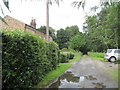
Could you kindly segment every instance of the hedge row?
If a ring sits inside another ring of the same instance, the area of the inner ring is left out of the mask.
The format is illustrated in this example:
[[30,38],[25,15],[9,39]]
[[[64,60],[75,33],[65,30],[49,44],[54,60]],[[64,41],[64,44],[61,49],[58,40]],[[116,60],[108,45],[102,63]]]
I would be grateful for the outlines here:
[[59,62],[59,50],[57,44],[53,42],[49,42],[49,43],[43,40],[43,39],[36,35],[23,31],[22,32],[17,30],[13,32],[14,31],[8,30],[9,31],[3,30],[2,31],[2,38],[3,42],[2,51],[3,49],[2,56],[2,84],[3,88],[16,88],[20,87],[25,88],[32,87],[32,86],[37,84],[43,77],[45,75],[50,71],[54,69],[55,69]]

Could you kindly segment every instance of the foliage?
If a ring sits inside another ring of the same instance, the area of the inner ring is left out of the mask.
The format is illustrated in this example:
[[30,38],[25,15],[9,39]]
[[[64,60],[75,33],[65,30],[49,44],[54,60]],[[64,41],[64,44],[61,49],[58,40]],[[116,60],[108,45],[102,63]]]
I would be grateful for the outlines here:
[[85,35],[82,33],[80,33],[71,38],[71,40],[69,42],[69,47],[75,50],[80,51],[84,54],[87,54],[87,51],[90,49],[88,49]]
[[67,54],[61,53],[60,62],[63,63],[67,63],[69,60]]
[[56,41],[58,44],[60,49],[64,48],[68,48],[69,47],[68,43],[72,37],[79,33],[79,29],[77,25],[73,25],[75,26],[69,26],[68,28],[68,26],[64,29],[66,30],[62,29],[58,30],[57,33],[56,37],[57,37]]
[[118,34],[118,29],[119,31],[118,27],[120,23],[119,24],[118,16],[119,8],[118,10],[118,6],[119,5],[115,4],[114,5],[110,7],[106,7],[102,8],[102,9],[97,15],[89,16],[86,18],[86,26],[84,26],[85,30],[84,28],[85,32],[86,42],[88,46],[87,46],[91,51],[95,51],[102,52],[107,49],[112,48],[118,48],[119,46],[118,42],[118,38],[120,37]]
[[60,49],[64,48],[68,48],[67,41],[68,41],[68,37],[66,31],[63,29],[61,29],[57,31],[57,41],[56,41],[58,44]]
[[73,25],[75,26],[67,26],[65,29],[66,32],[69,40],[74,36],[79,33],[79,29],[77,25]]
[[55,68],[57,68],[56,67],[58,63],[58,46],[53,42],[49,42],[51,43],[46,42],[41,38],[38,36],[34,34],[29,33],[24,31],[20,31],[16,30],[16,31],[7,30],[3,30],[2,33],[3,44],[2,49],[3,49],[2,60],[2,74],[3,88],[14,88],[19,87],[26,88],[31,87],[39,82],[43,77],[45,75],[51,70]]
[[68,53],[67,55],[68,59],[73,59],[75,55],[72,53]]
[[62,47],[61,52],[69,52],[69,49],[65,48],[63,48]]
[[[49,27],[49,32],[50,36],[51,36],[55,42],[56,38],[55,33],[55,29],[54,29],[51,27]],[[38,30],[46,34],[46,26],[40,26],[42,27],[38,28]]]

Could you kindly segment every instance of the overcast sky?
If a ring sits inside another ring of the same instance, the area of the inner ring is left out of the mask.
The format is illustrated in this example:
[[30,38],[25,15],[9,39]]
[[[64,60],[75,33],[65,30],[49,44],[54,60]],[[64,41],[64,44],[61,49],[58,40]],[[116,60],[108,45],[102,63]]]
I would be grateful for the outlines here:
[[[79,28],[81,32],[82,30],[82,26],[85,20],[85,11],[87,12],[91,11],[90,10],[90,7],[92,7],[96,5],[97,7],[99,3],[99,0],[87,0],[86,7],[85,5],[85,10],[84,12],[81,7],[79,10],[76,8],[72,7],[71,3],[77,0],[64,0],[61,2],[60,3],[59,8],[58,5],[54,3],[51,7],[50,5],[50,26],[57,30],[59,30],[61,28],[65,28],[67,26],[77,25]],[[5,15],[8,15],[13,17],[27,24],[30,24],[30,22],[32,18],[32,17],[36,19],[37,27],[37,28],[41,26],[42,25],[46,25],[46,5],[44,0],[43,1],[35,0],[37,1],[25,0],[27,1],[23,0],[22,1],[20,0],[8,0],[10,1],[9,5],[10,5],[11,14],[6,8],[5,6],[4,8],[4,4],[1,5],[3,8]],[[2,1],[3,0],[0,0],[0,5]],[[0,14],[1,16],[1,11]]]

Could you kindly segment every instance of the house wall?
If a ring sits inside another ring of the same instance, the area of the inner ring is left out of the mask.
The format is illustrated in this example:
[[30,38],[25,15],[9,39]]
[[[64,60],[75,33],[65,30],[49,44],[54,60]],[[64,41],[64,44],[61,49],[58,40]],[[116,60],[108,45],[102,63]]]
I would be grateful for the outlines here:
[[[33,34],[36,34],[42,37],[42,38],[44,38],[45,40],[48,40],[46,39],[46,34],[43,33],[39,31],[37,31],[38,30],[32,27],[31,26],[24,23],[9,16],[5,16],[4,19],[6,21],[7,24],[6,24],[0,20],[0,29],[6,29],[8,30],[11,29],[11,30],[19,29],[19,30],[26,30],[27,32],[32,32]],[[49,41],[52,41],[53,40],[52,37],[49,37]],[[8,25],[7,25],[8,24]]]
[[[46,40],[46,34],[43,33],[30,26],[26,24],[25,26],[25,30],[28,32],[33,32],[31,33],[36,34],[40,36],[44,39]],[[52,37],[49,36],[49,41],[53,41]]]

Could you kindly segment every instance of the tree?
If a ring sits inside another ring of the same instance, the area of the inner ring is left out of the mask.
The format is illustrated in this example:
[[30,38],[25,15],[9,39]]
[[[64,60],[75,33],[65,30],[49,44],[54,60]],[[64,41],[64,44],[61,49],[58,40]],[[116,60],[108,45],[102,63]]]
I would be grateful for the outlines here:
[[84,54],[87,54],[88,49],[89,50],[87,46],[85,34],[84,34],[80,32],[80,33],[72,37],[69,42],[69,47],[75,50],[80,51]]
[[104,49],[113,48],[118,48],[118,37],[119,39],[118,32],[118,28],[119,30],[118,26],[120,25],[118,19],[118,4],[115,4],[112,6],[102,8],[102,10],[96,15],[92,16],[88,16],[86,19],[85,25],[84,27],[86,31],[87,38],[87,42],[90,44],[88,44],[91,49],[91,50],[96,51],[103,51]]
[[[54,39],[52,40],[56,41],[55,29],[54,29],[51,27],[49,27],[49,35]],[[46,34],[46,26],[40,26],[42,27],[39,28],[37,29],[45,34]]]
[[[46,38],[49,42],[49,5],[52,5],[52,0],[47,0],[46,3]],[[61,0],[54,0],[59,6],[59,1]]]
[[75,35],[79,33],[79,29],[77,25],[73,25],[75,26],[69,26],[71,27],[67,26],[65,29],[65,30],[69,39],[69,40]]
[[56,42],[58,43],[60,49],[64,48],[68,48],[68,42],[67,44],[68,40],[68,37],[66,31],[63,29],[61,29],[57,31],[57,38]]

